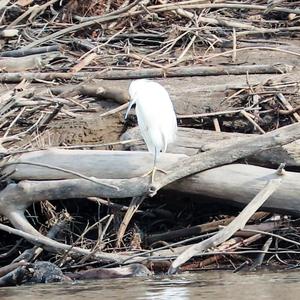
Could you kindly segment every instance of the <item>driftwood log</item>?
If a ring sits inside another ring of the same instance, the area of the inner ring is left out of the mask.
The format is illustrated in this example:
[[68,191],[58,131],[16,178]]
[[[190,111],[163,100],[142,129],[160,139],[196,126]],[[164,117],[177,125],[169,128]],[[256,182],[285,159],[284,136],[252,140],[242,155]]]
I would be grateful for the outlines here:
[[[179,154],[165,154],[160,157],[160,167],[170,172],[166,174],[156,174],[154,185],[150,185],[149,178],[140,176],[152,165],[152,157],[150,153],[144,152],[73,150],[61,150],[57,149],[26,153],[2,163],[2,172],[3,178],[9,178],[19,182],[8,182],[7,186],[0,192],[0,213],[8,218],[15,227],[31,234],[38,235],[37,231],[30,225],[24,216],[25,209],[34,202],[63,199],[82,198],[97,196],[116,198],[122,198],[153,194],[163,187],[174,190],[200,194],[228,200],[243,205],[247,204],[262,188],[266,182],[276,177],[275,170],[247,165],[226,165],[265,149],[290,143],[300,138],[300,124],[293,124],[260,136],[254,136],[242,142],[235,140],[220,149],[215,149],[189,157]],[[282,187],[272,195],[264,207],[268,208],[273,211],[284,211],[294,214],[300,214],[300,207],[299,196],[300,188],[299,184],[300,174],[295,172],[287,172],[283,179]],[[197,173],[197,175],[185,177]]]
[[[189,156],[215,149],[220,149],[225,146],[230,144],[233,140],[242,142],[246,139],[255,136],[252,134],[230,133],[226,132],[220,132],[190,128],[178,128],[176,141],[168,146],[168,152],[170,153],[185,154]],[[263,150],[251,156],[246,158],[247,162],[256,165],[268,167],[272,166],[276,167],[280,165],[280,163],[286,163],[287,166],[300,169],[300,140],[297,140],[291,143],[273,148]],[[129,150],[138,151],[147,149],[145,144],[142,138],[138,127],[135,127],[126,131],[121,138],[123,140],[130,140],[136,139],[137,141],[128,144],[124,144],[124,150]]]
[[0,57],[0,69],[7,72],[21,72],[34,69],[40,69],[44,67],[52,60],[58,58],[62,56],[59,52],[51,52],[47,53],[31,55],[24,57],[17,57],[19,58],[13,57],[8,58],[6,57]]
[[[3,169],[4,173],[11,173],[10,178],[21,182],[17,184],[11,184],[0,193],[0,211],[8,207],[8,202],[12,205],[29,205],[34,202],[46,199],[50,200],[97,196],[123,198],[137,195],[140,191],[139,183],[143,186],[145,179],[137,177],[145,173],[152,165],[152,156],[147,152],[108,151],[94,150],[67,150],[51,149],[53,150],[40,151],[23,154],[12,164]],[[276,170],[243,164],[232,164],[208,170],[185,178],[164,188],[171,190],[210,196],[215,198],[226,199],[239,205],[245,205],[262,187],[266,182],[274,177]],[[300,173],[294,172],[286,172],[281,189],[273,194],[264,207],[274,211],[285,211],[296,214],[300,214],[300,203],[299,199],[300,187],[298,183],[300,179]],[[120,190],[105,188],[95,183],[79,177],[75,174],[53,169],[52,166],[79,173],[92,178],[109,179],[109,183],[118,185]],[[169,165],[183,160],[187,156],[180,154],[170,154],[166,153],[161,156],[159,167],[168,170]],[[29,164],[43,164],[43,167]]]
[[12,73],[0,74],[0,81],[3,83],[8,83],[19,82],[24,79],[32,81],[45,80],[68,80],[72,79],[77,80],[84,80],[85,78],[102,79],[112,79],[110,80],[121,79],[153,78],[160,77],[180,77],[224,75],[229,74],[229,75],[256,74],[274,74],[287,73],[292,71],[294,67],[284,64],[276,65],[258,65],[236,66],[227,66],[217,67],[213,66],[205,67],[202,66],[198,67],[176,67],[169,69],[158,69],[158,68],[138,70],[121,71],[93,72],[67,73],[56,72],[52,73]]

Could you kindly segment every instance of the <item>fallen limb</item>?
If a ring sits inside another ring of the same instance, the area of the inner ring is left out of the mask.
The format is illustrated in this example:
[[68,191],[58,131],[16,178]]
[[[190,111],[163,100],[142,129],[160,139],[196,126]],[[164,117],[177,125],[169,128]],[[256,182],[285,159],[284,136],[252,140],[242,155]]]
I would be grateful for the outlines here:
[[11,272],[17,268],[21,266],[25,266],[28,265],[28,262],[24,261],[20,261],[18,262],[12,263],[3,267],[0,268],[0,280],[1,282],[1,277],[2,277],[9,273],[10,272]]
[[[180,8],[187,9],[193,9],[191,8],[200,9],[212,8],[215,9],[222,8],[241,9],[245,9],[260,10],[264,11],[269,7],[262,5],[256,5],[240,3],[210,3],[200,4],[187,1],[185,3],[180,5]],[[178,4],[174,3],[169,3],[167,4],[155,5],[147,7],[148,10],[158,12],[173,10],[178,8]],[[274,7],[272,11],[276,11],[290,13],[300,14],[300,9],[291,9],[283,7]]]
[[[168,153],[183,153],[190,156],[194,155],[200,152],[206,152],[215,149],[220,149],[229,144],[234,140],[239,141],[242,143],[247,139],[256,136],[252,134],[247,134],[223,132],[218,132],[210,130],[205,130],[190,128],[185,128],[183,127],[178,129],[175,142],[169,145],[168,146]],[[275,147],[261,151],[252,156],[246,158],[249,163],[267,167],[274,166],[278,166],[280,162],[285,162],[287,166],[300,168],[300,139],[293,142],[279,147]],[[143,141],[138,126],[127,131],[121,136],[121,140],[131,140],[136,139],[136,142],[125,144],[123,148],[127,150],[129,149],[134,151],[147,150],[146,146]]]
[[[69,150],[51,148],[47,150],[36,151],[20,154],[7,161],[8,164],[15,163],[14,165],[7,165],[3,160],[1,166],[1,174],[7,174],[11,173],[10,178],[17,181],[30,180],[46,180],[69,179],[79,178],[76,173],[82,174],[86,177],[94,177],[98,179],[128,179],[139,176],[146,172],[147,168],[149,169],[153,163],[153,159],[151,154],[147,152],[135,151],[118,151],[96,150]],[[174,154],[162,154],[159,164],[159,168],[168,169],[171,164],[187,157],[186,155]],[[61,169],[56,169],[39,166],[37,164],[51,165]],[[64,170],[68,170],[70,172],[64,172]],[[74,171],[75,174],[69,173]],[[32,165],[27,164],[32,162]]]
[[4,51],[0,53],[0,57],[20,57],[37,54],[52,52],[57,51],[61,51],[59,50],[63,47],[56,45],[51,46],[39,47],[26,50],[18,49],[19,50]]
[[[52,252],[59,253],[63,251],[69,251],[69,252],[77,255],[90,255],[91,253],[89,250],[77,247],[75,247],[61,243],[55,241],[42,235],[36,231],[36,233],[33,232],[32,234],[16,229],[10,227],[0,223],[0,229],[7,232],[24,238],[30,242],[35,245],[41,246],[41,245]],[[101,252],[97,252],[92,255],[96,258],[108,262],[120,262],[126,258],[126,256],[115,254]]]
[[59,57],[62,55],[58,52],[51,52],[47,53],[32,55],[20,58],[18,57],[13,57],[7,58],[1,57],[0,60],[0,68],[2,71],[9,72],[21,72],[29,70],[37,69],[39,70],[46,66],[49,62],[55,58]]
[[116,70],[95,72],[80,72],[75,74],[69,73],[61,73],[57,72],[49,73],[4,73],[0,74],[0,82],[5,83],[21,82],[24,79],[32,81],[43,80],[48,81],[61,79],[62,80],[85,80],[86,78],[97,79],[130,79],[143,78],[166,77],[175,77],[198,76],[227,75],[259,74],[268,74],[287,73],[292,71],[294,67],[283,64],[278,64],[276,65],[250,65],[228,66],[216,66],[206,67],[202,66],[192,67],[176,67],[168,69],[161,69],[155,68],[132,70],[124,70],[120,71]]
[[[166,185],[186,176],[208,169],[233,162],[239,159],[246,157],[263,150],[280,145],[284,145],[292,142],[300,138],[300,124],[293,124],[257,137],[250,138],[243,143],[234,141],[233,143],[220,149],[216,149],[187,158],[175,166],[171,167],[174,171],[169,172],[164,178],[160,173],[159,179],[155,184],[150,187],[150,193],[153,195],[160,189]],[[203,164],[206,167],[203,169]]]
[[[144,193],[148,186],[147,179],[143,178],[136,178],[127,180],[117,179],[112,179],[107,181],[120,187],[119,191],[104,188],[89,181],[78,179],[57,180],[43,181],[22,181],[17,184],[9,184],[0,194],[0,213],[8,217],[15,227],[19,228],[28,232],[30,229],[26,227],[19,215],[24,209],[33,203],[47,199],[49,200],[83,198],[96,196],[100,196],[112,198],[124,198]],[[210,196],[216,198],[229,200],[229,204],[234,203],[240,206],[246,205],[251,197],[261,189],[265,181],[274,178],[274,170],[258,167],[243,165],[230,165],[209,170],[182,180],[166,187],[166,188],[178,191]],[[284,184],[280,190],[273,194],[270,200],[264,208],[274,212],[286,212],[296,215],[300,215],[300,206],[299,201],[300,187],[298,183],[300,179],[300,173],[287,172],[283,179]],[[18,212],[15,216],[11,213],[16,211]]]
[[169,273],[175,273],[178,268],[187,261],[194,256],[199,255],[203,252],[209,248],[218,246],[223,242],[230,238],[236,231],[243,228],[246,224],[249,219],[259,208],[281,184],[281,179],[272,179],[257,195],[243,210],[232,222],[219,232],[215,235],[189,248],[180,255],[176,259],[172,264],[169,270]]

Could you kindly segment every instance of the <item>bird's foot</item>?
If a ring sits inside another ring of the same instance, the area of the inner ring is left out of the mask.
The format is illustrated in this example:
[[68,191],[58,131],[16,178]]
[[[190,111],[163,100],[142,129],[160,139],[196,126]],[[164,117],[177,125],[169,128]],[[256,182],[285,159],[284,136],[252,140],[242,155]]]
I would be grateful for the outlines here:
[[154,178],[156,171],[159,171],[165,174],[167,174],[167,172],[165,170],[157,168],[158,167],[154,167],[146,173],[141,176],[144,177],[145,177],[151,174],[151,184],[155,183],[154,182]]

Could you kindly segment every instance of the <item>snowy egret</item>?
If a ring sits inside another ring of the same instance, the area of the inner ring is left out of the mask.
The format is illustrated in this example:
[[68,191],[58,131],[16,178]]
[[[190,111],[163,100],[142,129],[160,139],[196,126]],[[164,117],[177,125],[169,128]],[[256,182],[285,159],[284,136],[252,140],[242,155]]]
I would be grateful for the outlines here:
[[139,128],[142,136],[147,146],[149,152],[154,155],[154,161],[153,168],[147,173],[144,176],[151,174],[151,182],[154,182],[155,171],[158,170],[156,165],[159,157],[160,152],[166,152],[168,144],[174,141],[175,139],[177,128],[177,121],[172,102],[166,89],[158,83],[147,79],[140,79],[132,81],[129,88],[130,102],[125,116],[125,120],[133,104],[136,104],[136,112]]

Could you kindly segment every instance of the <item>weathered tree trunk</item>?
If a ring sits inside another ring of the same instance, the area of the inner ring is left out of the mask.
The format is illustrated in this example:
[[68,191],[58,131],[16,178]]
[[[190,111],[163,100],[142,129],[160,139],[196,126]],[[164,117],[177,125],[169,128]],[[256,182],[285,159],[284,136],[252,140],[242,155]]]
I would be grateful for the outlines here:
[[[268,133],[262,136],[256,136],[246,139],[242,142],[234,140],[226,146],[189,157],[183,155],[163,153],[160,158],[160,167],[166,166],[167,174],[156,174],[155,182],[151,183],[148,177],[139,177],[152,165],[153,157],[149,152],[104,151],[78,150],[73,151],[57,149],[27,153],[2,164],[2,175],[22,182],[18,183],[9,183],[0,193],[0,213],[8,217],[14,226],[28,232],[34,233],[35,229],[27,222],[24,216],[24,211],[31,203],[47,200],[82,198],[97,196],[113,198],[122,198],[149,195],[154,195],[160,188],[169,188],[181,191],[212,196],[243,204],[247,203],[269,180],[279,176],[274,170],[270,169],[246,165],[238,165],[238,169],[229,170],[236,165],[226,165],[254,154],[262,150],[290,143],[300,138],[300,124],[293,124]],[[286,211],[296,214],[300,214],[299,199],[299,185],[300,173],[290,172],[283,177],[282,188],[274,193],[270,199],[267,207],[274,211]],[[136,168],[144,172],[136,174]],[[28,174],[35,180],[28,180]],[[179,186],[183,182],[183,186]]]
[[[241,142],[248,138],[253,137],[253,134],[246,134],[222,132],[189,128],[178,128],[177,137],[174,143],[168,146],[168,153],[180,153],[188,155],[194,155],[200,152],[210,151],[209,150],[221,148],[229,144],[234,140],[240,140]],[[277,166],[284,162],[288,166],[295,168],[300,169],[300,140],[297,140],[289,144],[261,151],[252,156],[246,158],[246,161],[252,164],[269,167],[272,166]],[[141,137],[138,127],[125,131],[121,138],[122,140],[139,139],[139,141],[124,145],[124,149],[128,150],[128,149],[136,151],[142,150],[146,150],[146,146]]]
[[[145,177],[139,177],[152,166],[152,155],[147,152],[72,150],[53,150],[32,152],[21,155],[16,162],[45,164],[45,167],[23,164],[11,165],[3,169],[5,174],[16,170],[10,177],[15,180],[23,180],[18,184],[10,184],[0,194],[0,212],[10,206],[26,206],[36,201],[75,198],[82,198],[96,196],[122,198],[140,195],[143,186],[148,183]],[[233,164],[211,169],[192,176],[187,177],[165,187],[167,189],[196,194],[210,196],[241,205],[247,204],[261,189],[267,181],[277,176],[275,170],[243,164]],[[282,187],[271,196],[264,206],[273,211],[287,211],[291,213],[300,214],[300,202],[299,198],[300,192],[300,173],[292,172],[287,172],[283,179]],[[54,166],[79,173],[89,177],[104,178],[103,182],[118,186],[119,190],[104,187],[91,181],[81,178],[77,174],[66,173],[60,170],[50,169]],[[181,154],[170,154],[166,153],[161,156],[159,166],[167,170],[172,163],[178,162],[187,157]]]

